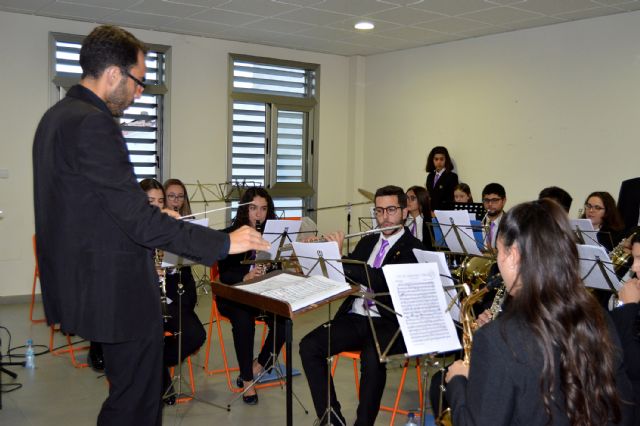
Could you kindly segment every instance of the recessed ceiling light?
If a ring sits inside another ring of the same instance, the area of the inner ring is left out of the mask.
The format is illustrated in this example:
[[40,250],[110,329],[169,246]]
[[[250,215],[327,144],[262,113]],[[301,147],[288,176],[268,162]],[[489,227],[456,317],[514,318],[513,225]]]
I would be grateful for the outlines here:
[[354,27],[355,28],[359,30],[370,30],[374,28],[375,26],[372,22],[364,21],[360,21],[355,24]]

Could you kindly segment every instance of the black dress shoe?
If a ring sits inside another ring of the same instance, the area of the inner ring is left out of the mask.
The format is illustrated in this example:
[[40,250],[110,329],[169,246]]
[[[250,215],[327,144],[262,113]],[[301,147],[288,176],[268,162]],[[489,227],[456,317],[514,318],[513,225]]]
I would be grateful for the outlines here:
[[174,394],[163,399],[164,404],[171,406],[175,405],[176,403],[176,397]]
[[244,403],[248,405],[257,405],[258,403],[258,395],[256,394],[252,395],[243,395],[242,398]]
[[243,388],[244,386],[244,382],[241,376],[238,376],[236,380],[236,384],[238,388]]
[[87,362],[92,369],[96,371],[103,371],[105,367],[101,343],[91,342],[89,352],[87,358]]

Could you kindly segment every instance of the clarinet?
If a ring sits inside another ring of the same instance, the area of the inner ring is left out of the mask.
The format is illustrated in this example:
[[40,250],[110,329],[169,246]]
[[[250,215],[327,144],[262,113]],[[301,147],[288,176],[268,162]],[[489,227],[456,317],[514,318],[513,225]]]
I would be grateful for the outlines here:
[[168,312],[168,300],[166,290],[166,268],[162,268],[161,266],[164,255],[164,251],[155,248],[154,261],[155,265],[158,276],[160,292],[160,299],[163,319],[166,323],[171,317]]

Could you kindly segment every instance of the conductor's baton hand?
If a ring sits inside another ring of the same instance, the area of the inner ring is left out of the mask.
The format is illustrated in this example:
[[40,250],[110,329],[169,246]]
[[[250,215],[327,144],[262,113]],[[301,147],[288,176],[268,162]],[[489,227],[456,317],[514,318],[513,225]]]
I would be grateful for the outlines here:
[[230,245],[229,254],[234,254],[246,252],[252,250],[264,251],[269,250],[271,246],[269,242],[263,239],[261,233],[250,227],[245,225],[230,233]]

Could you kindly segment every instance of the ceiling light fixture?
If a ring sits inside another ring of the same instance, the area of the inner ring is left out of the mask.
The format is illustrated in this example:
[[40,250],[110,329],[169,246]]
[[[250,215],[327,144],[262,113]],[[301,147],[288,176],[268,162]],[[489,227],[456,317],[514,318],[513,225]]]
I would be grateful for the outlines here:
[[361,22],[357,22],[354,26],[355,29],[362,30],[370,30],[374,28],[375,26],[372,22],[364,21],[359,21]]

